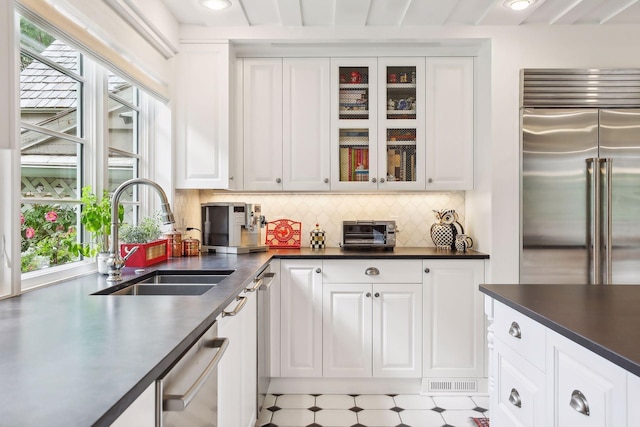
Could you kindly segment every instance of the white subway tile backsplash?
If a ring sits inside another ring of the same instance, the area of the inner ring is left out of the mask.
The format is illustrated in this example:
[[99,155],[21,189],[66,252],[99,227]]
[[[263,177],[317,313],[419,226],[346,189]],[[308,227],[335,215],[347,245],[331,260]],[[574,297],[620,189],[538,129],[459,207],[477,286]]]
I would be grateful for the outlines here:
[[[429,230],[434,221],[433,209],[455,209],[460,218],[460,222],[464,227],[465,211],[464,192],[457,192],[433,194],[429,193],[373,194],[270,194],[214,192],[210,190],[177,190],[173,206],[178,228],[183,226],[200,228],[200,204],[208,202],[232,202],[261,203],[262,210],[268,221],[285,218],[302,222],[302,246],[309,246],[309,232],[318,223],[326,231],[326,247],[338,247],[341,239],[341,226],[343,220],[395,220],[398,226],[397,247],[434,247]],[[465,230],[469,234],[473,235],[473,230]],[[199,237],[195,233],[190,237]]]

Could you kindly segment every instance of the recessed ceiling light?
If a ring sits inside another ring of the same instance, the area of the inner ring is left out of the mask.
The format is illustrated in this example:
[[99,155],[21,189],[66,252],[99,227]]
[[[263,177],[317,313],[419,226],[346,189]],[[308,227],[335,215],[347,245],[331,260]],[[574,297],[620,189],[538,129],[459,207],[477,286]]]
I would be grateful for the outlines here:
[[509,8],[516,11],[524,10],[532,5],[537,1],[535,0],[509,0],[504,3],[508,8]]
[[200,0],[200,2],[203,6],[213,10],[222,10],[227,8],[231,6],[231,4],[230,0]]

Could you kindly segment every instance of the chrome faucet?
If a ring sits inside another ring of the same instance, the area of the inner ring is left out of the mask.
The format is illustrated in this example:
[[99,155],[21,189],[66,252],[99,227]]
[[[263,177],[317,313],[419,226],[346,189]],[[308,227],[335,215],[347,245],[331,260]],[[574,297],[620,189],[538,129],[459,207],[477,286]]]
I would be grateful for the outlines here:
[[127,258],[137,250],[137,247],[130,251],[123,259],[120,255],[118,248],[118,231],[119,227],[118,222],[118,214],[119,200],[123,192],[129,187],[136,184],[143,184],[148,185],[155,189],[161,199],[161,216],[164,224],[171,224],[175,222],[174,217],[169,205],[167,197],[163,189],[156,183],[150,180],[143,178],[135,178],[124,182],[116,189],[112,197],[111,226],[111,237],[109,255],[107,260],[108,274],[107,281],[112,282],[122,280],[121,271],[125,264]]

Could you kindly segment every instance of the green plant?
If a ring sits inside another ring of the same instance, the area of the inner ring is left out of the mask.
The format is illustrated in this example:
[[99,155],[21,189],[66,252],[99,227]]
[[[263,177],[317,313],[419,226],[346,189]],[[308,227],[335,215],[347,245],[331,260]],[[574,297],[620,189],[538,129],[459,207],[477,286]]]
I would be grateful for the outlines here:
[[145,217],[138,225],[124,224],[123,223],[119,231],[119,238],[124,243],[145,243],[156,240],[161,236],[162,232],[159,224],[159,220],[156,218]]
[[[85,230],[89,232],[92,237],[92,241],[86,244],[80,244],[76,242],[70,243],[70,251],[78,255],[82,255],[88,257],[92,257],[100,252],[108,250],[109,246],[109,237],[111,229],[111,199],[106,189],[103,193],[102,197],[99,201],[97,197],[93,192],[91,186],[86,186],[82,188],[81,204],[82,202],[81,222]],[[119,214],[118,222],[121,222],[124,216],[124,208],[120,205],[118,210]]]

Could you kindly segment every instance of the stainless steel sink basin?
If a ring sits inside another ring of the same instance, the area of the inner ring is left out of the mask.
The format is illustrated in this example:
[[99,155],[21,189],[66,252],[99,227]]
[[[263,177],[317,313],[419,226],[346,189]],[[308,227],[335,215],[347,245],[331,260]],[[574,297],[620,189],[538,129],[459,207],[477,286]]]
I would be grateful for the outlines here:
[[181,284],[164,284],[160,285],[154,284],[139,284],[131,285],[111,293],[110,295],[170,295],[178,296],[181,295],[202,295],[210,289],[214,287],[214,285],[203,285]]
[[158,271],[151,275],[142,279],[129,284],[125,283],[110,287],[94,293],[93,295],[170,295],[178,296],[193,295],[201,295],[208,291],[230,275],[235,270],[210,270],[205,272],[173,271]]
[[164,284],[168,283],[173,284],[216,284],[227,278],[228,274],[170,274],[160,273],[138,282],[140,284]]

